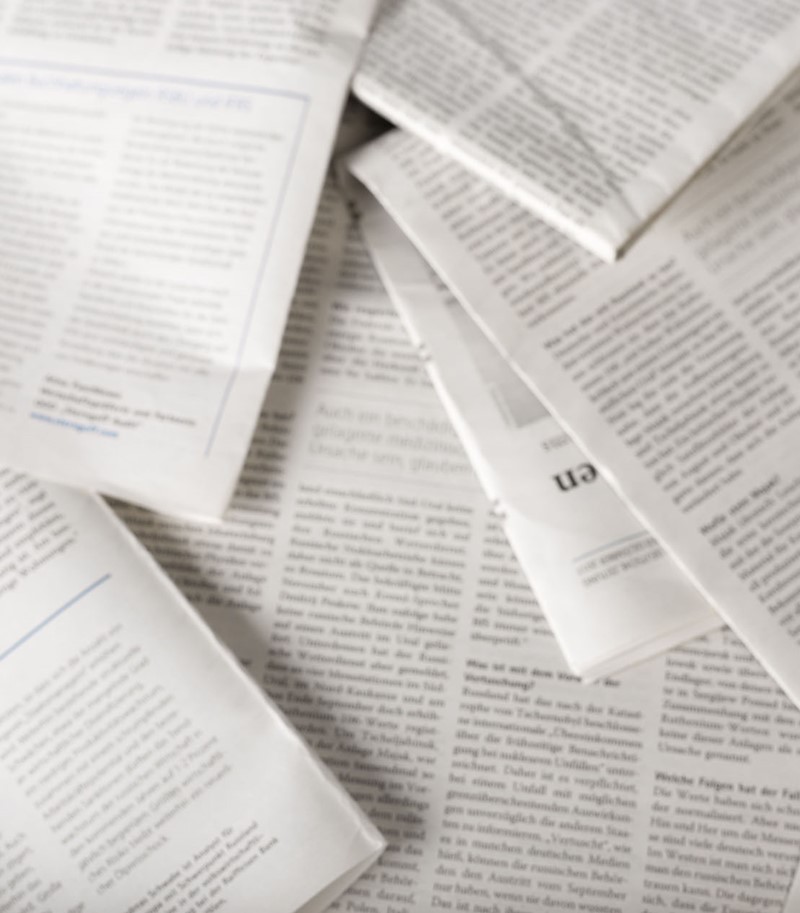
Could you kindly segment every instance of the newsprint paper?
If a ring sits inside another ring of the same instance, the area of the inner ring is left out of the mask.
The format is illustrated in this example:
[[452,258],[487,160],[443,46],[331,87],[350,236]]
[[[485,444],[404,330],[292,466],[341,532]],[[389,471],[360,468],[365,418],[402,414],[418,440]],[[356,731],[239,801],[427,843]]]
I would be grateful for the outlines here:
[[185,515],[220,517],[230,500],[272,372],[351,74],[375,4],[370,0],[267,0],[256,5],[189,3],[0,3],[0,414],[3,418],[0,461],[42,477]]
[[354,81],[355,93],[393,122],[419,136],[603,259],[611,260],[800,64],[800,2],[794,0],[699,2],[692,0],[481,0],[385,0]]
[[437,180],[440,197],[421,193],[416,148],[424,158],[430,151],[391,136],[370,146],[352,166],[399,221],[455,293],[612,484],[796,704],[800,704],[800,497],[796,455],[800,440],[797,286],[800,276],[800,142],[800,90],[795,83],[731,148],[726,150],[621,263],[595,267],[566,242],[522,213],[500,241],[496,222],[479,216],[507,203],[486,201],[484,188],[443,160]]
[[570,439],[498,353],[457,300],[446,289],[381,206],[365,192],[358,197],[362,230],[386,285],[418,348],[478,475],[489,496],[571,669],[587,680],[606,675],[721,625],[720,619]]

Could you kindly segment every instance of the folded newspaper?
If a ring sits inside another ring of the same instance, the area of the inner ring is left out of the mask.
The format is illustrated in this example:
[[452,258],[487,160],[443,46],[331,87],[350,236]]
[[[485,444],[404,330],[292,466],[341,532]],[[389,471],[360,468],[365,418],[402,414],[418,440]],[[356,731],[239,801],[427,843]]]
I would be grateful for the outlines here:
[[376,859],[383,846],[380,836],[274,705],[258,690],[202,623],[141,546],[102,501],[4,469],[0,471],[0,525],[3,546],[0,585],[0,909],[6,911],[118,913],[218,910],[322,911]]
[[[800,253],[797,228],[800,210],[800,85],[795,81],[704,173],[620,264],[593,265],[563,238],[520,211],[500,217],[509,205],[464,171],[419,142],[394,134],[378,140],[353,159],[355,172],[391,212],[508,359],[597,464],[613,486],[794,701],[800,703],[800,624],[797,619],[800,505],[796,455],[800,442],[796,306]],[[423,191],[419,162],[439,158],[435,194]],[[532,263],[547,266],[531,275]]]
[[531,392],[503,360],[463,308],[441,284],[415,249],[373,198],[363,193],[359,198],[362,228],[382,277],[421,352],[435,384],[487,494],[502,517],[503,526],[572,671],[588,680],[612,673],[721,625],[721,620],[639,523]]
[[385,0],[354,82],[355,93],[393,122],[422,137],[601,258],[611,260],[800,64],[800,0],[706,3],[687,0],[577,0],[555,3],[545,0]]
[[0,26],[0,116],[2,120],[0,198],[0,385],[0,461],[40,476],[185,515],[221,517],[235,486],[275,359],[356,56],[370,21],[375,0],[334,0],[310,9],[291,0],[276,0],[266,5],[216,4],[213,12],[198,4],[99,4],[29,3],[8,7]]

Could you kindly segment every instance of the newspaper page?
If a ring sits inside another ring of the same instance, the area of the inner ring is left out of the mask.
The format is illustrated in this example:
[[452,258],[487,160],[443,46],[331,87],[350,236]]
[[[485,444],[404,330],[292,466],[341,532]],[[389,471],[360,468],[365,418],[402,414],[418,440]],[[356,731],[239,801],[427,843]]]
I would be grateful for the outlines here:
[[[798,622],[797,472],[794,464],[800,414],[797,396],[798,203],[800,91],[795,85],[695,183],[682,200],[619,265],[595,269],[585,278],[571,251],[559,249],[559,237],[526,224],[520,236],[553,266],[539,275],[539,288],[517,295],[515,307],[477,257],[468,255],[468,228],[477,201],[459,190],[447,209],[435,208],[414,189],[413,171],[396,165],[402,158],[382,155],[380,142],[353,166],[397,215],[446,280],[635,511],[796,703],[800,701],[800,626]],[[496,238],[483,240],[485,263],[494,259],[495,276],[520,253]]]
[[167,511],[218,518],[232,494],[269,381],[356,56],[370,21],[374,0],[271,0],[258,4],[218,4],[209,0],[87,5],[81,0],[21,0],[0,4],[0,210],[0,411],[4,424],[0,461],[45,478],[104,492]]
[[0,908],[6,913],[144,913],[230,909],[321,910],[375,860],[383,845],[379,835],[269,699],[260,694],[150,558],[104,503],[88,495],[39,482],[4,468],[0,472],[0,770]]
[[601,258],[610,261],[800,64],[800,4],[795,0],[757,2],[696,3],[690,0],[577,0],[567,2],[495,0],[478,4],[463,0],[385,0],[353,85],[360,98],[398,125],[417,134]]
[[[718,632],[594,686],[583,685],[568,670],[407,337],[352,230],[343,254],[338,288],[325,294],[310,268],[288,324],[286,341],[230,515],[220,526],[201,526],[122,506],[122,514],[180,587],[325,759],[389,841],[386,853],[333,908],[344,913],[402,913],[569,910],[587,913],[654,913],[680,909],[702,913],[780,912],[800,853],[800,791],[797,786],[800,715],[731,632]],[[323,250],[310,252],[318,266]]]
[[365,192],[357,199],[362,230],[384,283],[416,343],[481,483],[503,518],[503,526],[572,671],[589,681],[616,671],[721,625],[720,619],[646,531],[481,332],[460,304],[450,295],[382,207]]

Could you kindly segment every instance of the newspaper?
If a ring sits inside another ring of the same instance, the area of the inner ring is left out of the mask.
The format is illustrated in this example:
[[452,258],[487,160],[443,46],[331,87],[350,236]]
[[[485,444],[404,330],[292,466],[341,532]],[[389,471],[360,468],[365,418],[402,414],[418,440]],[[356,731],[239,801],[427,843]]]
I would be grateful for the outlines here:
[[93,4],[91,13],[77,0],[49,3],[26,1],[0,7],[0,210],[0,412],[4,423],[0,461],[48,479],[100,491],[175,513],[219,518],[232,495],[272,370],[356,55],[371,18],[374,0],[271,0],[257,5],[194,3]]
[[284,912],[321,910],[376,859],[383,845],[380,836],[276,708],[250,682],[141,547],[101,500],[41,482],[4,468],[0,472],[0,788],[0,908],[6,913],[152,913],[179,908],[188,911],[266,908]]
[[[720,631],[595,686],[585,686],[569,673],[393,307],[377,281],[356,231],[351,229],[343,252],[327,248],[341,263],[338,287],[309,296],[324,251],[314,250],[302,302],[293,308],[275,382],[271,386],[230,517],[218,526],[200,526],[123,506],[122,515],[197,607],[322,755],[389,841],[384,857],[333,908],[348,913],[428,913],[432,910],[597,910],[624,913],[686,908],[711,913],[781,910],[798,857],[800,715],[732,634]],[[325,210],[324,222],[343,225],[342,204]]]
[[420,136],[602,259],[611,260],[800,64],[800,1],[764,0],[757,4],[650,0],[570,0],[566,2],[495,0],[478,4],[463,0],[385,0],[355,79],[354,90],[365,102],[402,127]]
[[429,267],[376,201],[365,192],[358,200],[364,234],[381,275],[417,345],[480,480],[502,518],[507,535],[573,672],[588,680],[612,673],[690,638],[720,626],[719,616],[708,606],[553,419],[492,346],[466,312],[433,275]]
[[587,277],[557,236],[527,223],[524,243],[559,266],[541,274],[538,294],[529,289],[512,303],[485,266],[491,259],[508,264],[517,254],[494,236],[482,259],[469,253],[476,243],[467,226],[476,205],[463,175],[454,175],[446,211],[415,190],[411,155],[387,155],[391,142],[376,145],[355,162],[356,170],[403,223],[432,263],[621,494],[796,703],[800,701],[797,548],[798,479],[795,464],[798,428],[796,317],[800,151],[797,139],[800,91],[795,85],[705,173],[621,264],[593,270]]

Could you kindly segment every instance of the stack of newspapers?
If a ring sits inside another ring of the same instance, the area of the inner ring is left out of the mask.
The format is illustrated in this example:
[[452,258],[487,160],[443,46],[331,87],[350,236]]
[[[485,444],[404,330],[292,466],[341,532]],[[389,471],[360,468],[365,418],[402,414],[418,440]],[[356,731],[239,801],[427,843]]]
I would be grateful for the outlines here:
[[93,0],[0,0],[0,913],[432,913],[800,913],[800,0]]

